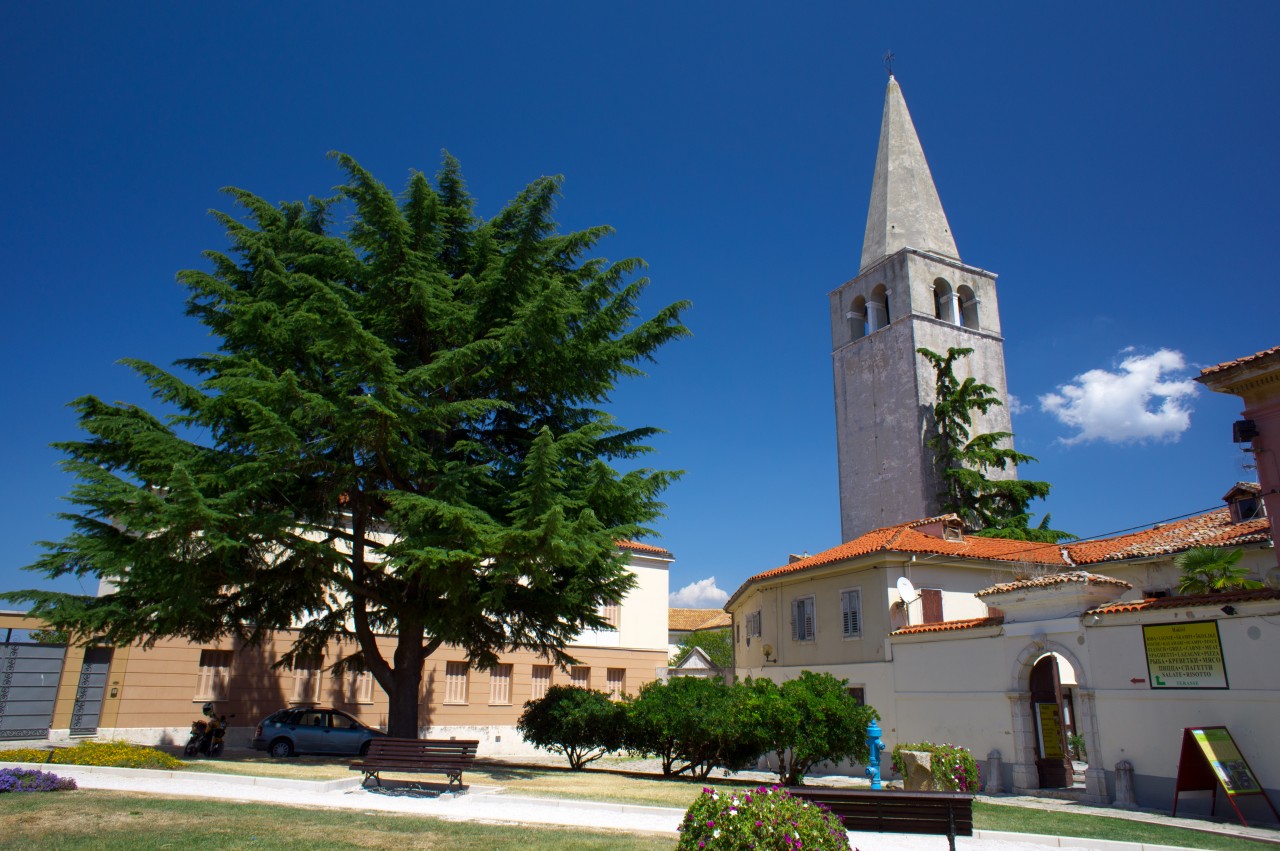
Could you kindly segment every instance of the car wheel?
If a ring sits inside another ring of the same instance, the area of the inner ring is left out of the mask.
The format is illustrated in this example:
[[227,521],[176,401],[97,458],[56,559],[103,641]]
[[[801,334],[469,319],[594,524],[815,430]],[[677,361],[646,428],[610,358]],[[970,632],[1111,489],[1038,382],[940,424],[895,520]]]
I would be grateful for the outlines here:
[[366,740],[361,746],[358,754],[362,757],[366,757],[370,749],[371,740]]
[[286,758],[292,755],[294,751],[292,743],[287,739],[281,738],[272,742],[269,748],[270,755],[275,758]]

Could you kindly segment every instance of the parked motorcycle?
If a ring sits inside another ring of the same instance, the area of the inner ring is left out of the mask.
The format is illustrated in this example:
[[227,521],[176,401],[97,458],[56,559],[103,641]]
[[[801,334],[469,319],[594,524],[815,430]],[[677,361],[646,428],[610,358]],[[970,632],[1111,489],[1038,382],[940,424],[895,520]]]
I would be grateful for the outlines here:
[[216,716],[213,703],[205,703],[201,710],[204,717],[193,722],[189,740],[184,749],[184,754],[189,757],[201,754],[216,758],[223,753],[225,735],[227,728],[227,716]]

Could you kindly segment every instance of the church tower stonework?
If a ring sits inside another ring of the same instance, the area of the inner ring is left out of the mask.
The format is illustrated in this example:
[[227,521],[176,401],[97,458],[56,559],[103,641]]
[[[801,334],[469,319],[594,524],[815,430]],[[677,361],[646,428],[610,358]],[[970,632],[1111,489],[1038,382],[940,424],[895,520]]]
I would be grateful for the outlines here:
[[[955,365],[958,378],[972,377],[991,386],[1006,405],[1008,397],[994,274],[962,262],[899,85],[889,77],[860,266],[857,276],[830,293],[842,535],[845,542],[872,529],[939,514],[941,482],[926,441],[931,434],[935,384],[934,368],[916,351],[922,347],[944,354],[950,346],[975,350]],[[975,420],[973,433],[1011,431],[1008,406],[998,406]],[[986,471],[990,478],[1016,478],[1016,469]]]

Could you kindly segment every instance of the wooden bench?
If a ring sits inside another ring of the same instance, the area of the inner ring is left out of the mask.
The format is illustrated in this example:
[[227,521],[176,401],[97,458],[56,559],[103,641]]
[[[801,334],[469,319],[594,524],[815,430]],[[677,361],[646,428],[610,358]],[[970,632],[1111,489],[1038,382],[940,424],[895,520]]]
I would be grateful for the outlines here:
[[377,737],[370,740],[369,749],[366,755],[351,764],[350,769],[363,772],[362,787],[372,778],[381,786],[379,772],[386,771],[406,773],[444,773],[449,781],[446,791],[456,782],[461,788],[462,772],[473,765],[479,741],[475,740],[442,740]]
[[972,795],[953,792],[912,792],[887,790],[839,789],[806,786],[787,788],[792,796],[823,805],[841,818],[846,830],[856,831],[940,835],[948,836],[951,851],[955,851],[955,837],[973,835]]

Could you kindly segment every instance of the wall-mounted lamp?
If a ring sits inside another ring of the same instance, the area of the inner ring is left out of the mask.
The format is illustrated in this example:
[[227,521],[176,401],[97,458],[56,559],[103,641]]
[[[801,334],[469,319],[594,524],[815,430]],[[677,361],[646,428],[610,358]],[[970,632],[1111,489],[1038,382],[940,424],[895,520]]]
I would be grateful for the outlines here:
[[1232,605],[1226,605],[1221,607],[1221,611],[1228,616],[1235,615],[1237,611]]
[[769,643],[762,646],[764,658],[766,662],[770,662],[774,661],[772,657],[773,655],[773,647]]

